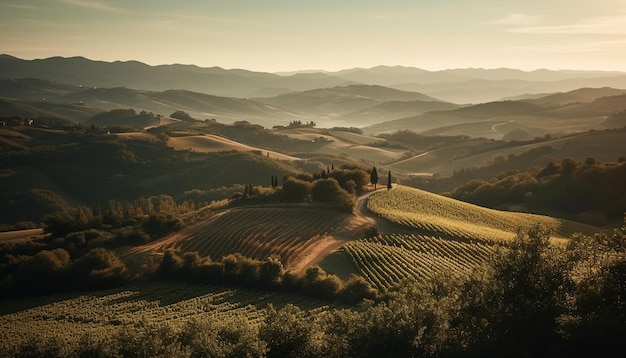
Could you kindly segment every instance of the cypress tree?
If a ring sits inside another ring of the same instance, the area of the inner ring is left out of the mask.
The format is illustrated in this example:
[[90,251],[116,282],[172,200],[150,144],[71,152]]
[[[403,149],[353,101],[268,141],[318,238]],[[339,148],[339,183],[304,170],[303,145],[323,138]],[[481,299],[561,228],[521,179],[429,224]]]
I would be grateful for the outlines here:
[[388,179],[387,188],[389,191],[392,187],[391,180],[391,174],[390,169],[388,173]]
[[376,190],[376,186],[379,180],[377,171],[376,167],[373,167],[372,171],[370,175],[370,181],[374,186],[375,190]]

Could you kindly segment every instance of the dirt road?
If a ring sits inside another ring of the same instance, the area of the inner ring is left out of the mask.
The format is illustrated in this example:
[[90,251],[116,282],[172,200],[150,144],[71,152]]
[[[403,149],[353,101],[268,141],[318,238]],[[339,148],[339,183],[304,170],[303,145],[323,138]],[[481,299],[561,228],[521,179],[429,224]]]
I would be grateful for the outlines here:
[[352,215],[347,218],[344,222],[326,235],[316,246],[306,252],[302,257],[292,261],[292,265],[286,268],[296,273],[303,273],[309,267],[317,265],[328,255],[337,250],[347,241],[354,240],[364,237],[367,231],[372,227],[378,227],[380,222],[373,213],[371,213],[367,207],[367,199],[376,191],[371,191],[357,198],[356,204]]

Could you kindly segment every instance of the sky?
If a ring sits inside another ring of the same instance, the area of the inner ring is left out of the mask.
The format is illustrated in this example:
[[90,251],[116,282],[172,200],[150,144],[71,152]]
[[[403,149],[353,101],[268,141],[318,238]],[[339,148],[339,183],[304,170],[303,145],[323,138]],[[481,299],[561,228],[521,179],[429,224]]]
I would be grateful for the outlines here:
[[626,71],[626,0],[464,0],[393,0],[379,1],[321,0],[299,1],[257,0],[189,1],[151,0],[3,0],[0,4],[0,53],[26,59],[80,56],[100,61],[134,60],[153,65],[180,63],[208,67],[237,68],[267,72],[306,70],[334,71],[357,67],[368,68],[380,65],[417,67],[428,70],[456,68],[515,68],[528,71],[538,69],[612,70]]

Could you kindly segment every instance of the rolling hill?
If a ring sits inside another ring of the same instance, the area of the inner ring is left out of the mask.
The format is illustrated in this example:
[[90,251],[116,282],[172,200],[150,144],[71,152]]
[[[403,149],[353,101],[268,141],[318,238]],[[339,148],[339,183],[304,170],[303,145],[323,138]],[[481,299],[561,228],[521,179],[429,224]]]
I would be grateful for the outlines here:
[[207,135],[176,136],[168,139],[167,145],[177,150],[189,150],[193,152],[206,153],[230,151],[249,152],[262,152],[262,154],[275,159],[282,160],[300,160],[299,158],[272,151],[261,150],[260,148],[250,146],[215,135],[206,134]]
[[[261,260],[273,254],[279,254],[287,270],[303,272],[306,267],[318,264],[328,272],[347,278],[351,272],[361,274],[380,290],[386,290],[408,278],[423,280],[439,272],[462,273],[483,264],[497,245],[504,245],[515,237],[519,229],[523,232],[539,226],[549,230],[554,244],[563,243],[574,233],[596,233],[597,228],[571,221],[544,216],[493,210],[405,186],[396,186],[391,190],[380,190],[361,197],[353,214],[338,214],[322,206],[280,205],[239,207],[219,212],[204,222],[155,242],[121,251],[120,256],[130,262],[143,259],[151,254],[158,254],[172,248],[186,252],[197,251],[202,255],[217,259],[237,252]],[[378,236],[363,235],[366,227],[377,227]]]
[[436,71],[428,71],[416,68],[397,66],[377,66],[372,68],[357,68],[327,73],[330,75],[365,84],[375,84],[407,91],[418,92],[447,101],[460,104],[489,102],[503,99],[507,97],[532,93],[565,92],[584,87],[605,87],[626,88],[626,75],[622,72],[600,71],[575,71],[569,70],[555,71],[543,69],[532,71],[524,71],[506,68],[488,69],[477,68],[451,69]]
[[504,138],[513,131],[524,131],[529,139],[551,134],[560,136],[585,131],[611,128],[620,128],[624,125],[603,122],[606,118],[625,109],[624,90],[601,88],[586,88],[565,93],[553,94],[534,99],[497,101],[443,111],[435,111],[400,119],[378,123],[362,128],[366,134],[390,133],[400,130],[410,130],[420,133],[432,135],[467,135],[471,137],[482,137],[496,139]]
[[415,115],[434,110],[441,110],[457,108],[458,106],[415,92],[407,92],[376,85],[352,85],[346,86],[321,89],[285,94],[270,98],[261,98],[257,100],[298,114],[306,118],[314,118],[315,121],[327,126],[351,126],[360,127],[383,120],[398,118],[409,115]]
[[[199,119],[218,119],[223,122],[247,120],[270,127],[300,117],[281,109],[248,99],[215,96],[183,90],[168,90],[160,92],[119,87],[111,88],[89,88],[59,84],[53,81],[29,79],[0,80],[0,99],[2,103],[0,114],[8,116],[18,116],[27,118],[42,117],[57,117],[76,123],[89,123],[89,116],[105,111],[133,108],[138,112],[145,111],[166,116],[177,111],[184,111]],[[115,123],[115,125],[124,125],[124,123]]]
[[423,152],[412,157],[387,164],[394,172],[410,175],[423,174],[437,174],[443,176],[450,176],[456,171],[469,168],[476,168],[510,160],[510,166],[495,167],[488,176],[494,176],[500,171],[508,169],[525,169],[533,166],[542,167],[549,162],[569,157],[581,162],[590,156],[602,162],[609,162],[617,160],[626,153],[617,149],[626,137],[626,130],[613,130],[585,132],[559,138],[544,139],[540,141],[516,142],[490,147],[488,142],[482,141],[466,141]]
[[[25,221],[41,222],[44,215],[54,213],[67,206],[105,204],[110,200],[129,201],[138,197],[165,194],[182,201],[187,190],[207,190],[245,184],[268,185],[272,175],[280,176],[297,173],[301,171],[295,164],[291,157],[272,152],[269,157],[263,151],[215,136],[170,137],[170,143],[158,138],[158,133],[144,131],[119,135],[108,135],[105,131],[95,132],[90,129],[79,131],[67,131],[33,127],[0,127],[0,140],[2,168],[0,178],[0,209],[3,213],[2,223]],[[219,146],[213,150],[208,150],[213,143]],[[177,150],[171,146],[184,147]]]

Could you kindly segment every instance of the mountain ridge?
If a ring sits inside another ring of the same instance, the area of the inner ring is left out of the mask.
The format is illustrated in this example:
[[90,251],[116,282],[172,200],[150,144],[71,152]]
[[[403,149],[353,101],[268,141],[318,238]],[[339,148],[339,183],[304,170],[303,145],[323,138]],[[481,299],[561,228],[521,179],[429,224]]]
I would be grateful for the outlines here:
[[[170,89],[183,89],[216,95],[242,98],[272,96],[283,93],[357,84],[379,85],[399,89],[419,92],[445,101],[459,104],[485,102],[536,91],[549,85],[549,92],[561,92],[583,87],[604,87],[626,88],[626,73],[614,71],[564,70],[553,70],[541,69],[530,71],[505,68],[487,69],[479,68],[453,69],[430,71],[413,67],[380,65],[370,68],[355,68],[331,72],[306,70],[281,73],[257,72],[244,69],[226,69],[219,67],[200,67],[196,65],[173,64],[152,66],[135,60],[109,62],[92,60],[78,56],[66,58],[58,56],[43,59],[27,60],[4,54],[0,56],[0,78],[14,79],[19,78],[38,78],[78,85],[97,87],[123,87],[159,91]],[[512,88],[502,81],[525,81]],[[476,80],[483,82],[469,82]]]

